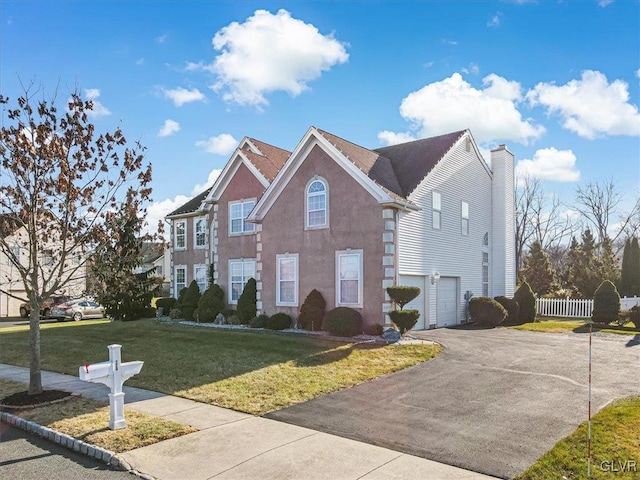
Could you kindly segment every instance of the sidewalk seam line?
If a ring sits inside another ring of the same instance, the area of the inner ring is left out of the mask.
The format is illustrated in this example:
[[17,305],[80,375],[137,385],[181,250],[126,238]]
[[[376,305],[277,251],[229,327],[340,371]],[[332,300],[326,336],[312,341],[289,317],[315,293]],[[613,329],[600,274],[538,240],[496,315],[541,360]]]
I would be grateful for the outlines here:
[[356,480],[359,480],[365,477],[375,471],[396,460],[406,454],[400,453],[399,455],[380,465],[376,467],[364,474],[358,477]]

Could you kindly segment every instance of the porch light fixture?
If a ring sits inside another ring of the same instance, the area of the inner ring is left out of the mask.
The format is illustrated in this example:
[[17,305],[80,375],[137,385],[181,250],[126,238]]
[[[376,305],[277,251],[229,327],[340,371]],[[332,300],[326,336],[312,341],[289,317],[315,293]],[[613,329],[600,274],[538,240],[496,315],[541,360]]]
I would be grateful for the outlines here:
[[440,273],[436,271],[431,277],[431,284],[435,284],[434,285],[438,283],[440,278]]

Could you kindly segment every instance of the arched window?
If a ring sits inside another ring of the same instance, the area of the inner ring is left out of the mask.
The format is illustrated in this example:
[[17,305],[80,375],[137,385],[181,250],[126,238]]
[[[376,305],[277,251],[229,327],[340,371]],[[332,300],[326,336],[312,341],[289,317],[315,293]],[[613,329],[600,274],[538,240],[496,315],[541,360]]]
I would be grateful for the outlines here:
[[306,193],[306,227],[311,228],[325,227],[328,223],[327,214],[327,186],[324,180],[315,179],[308,185]]

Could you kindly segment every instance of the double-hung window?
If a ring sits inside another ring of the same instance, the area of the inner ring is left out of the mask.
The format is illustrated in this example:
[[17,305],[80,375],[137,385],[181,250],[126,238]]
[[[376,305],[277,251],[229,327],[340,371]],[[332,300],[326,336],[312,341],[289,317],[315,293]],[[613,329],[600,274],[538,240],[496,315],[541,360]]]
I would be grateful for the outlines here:
[[308,228],[319,228],[326,227],[328,223],[327,206],[327,186],[325,181],[319,179],[315,179],[308,185],[306,193],[306,222],[305,226]]
[[276,306],[298,306],[298,254],[284,254],[282,255],[276,255],[277,270],[276,275]]
[[179,250],[185,250],[187,243],[186,220],[177,220],[174,224],[174,249]]
[[255,200],[248,200],[229,203],[229,235],[235,235],[254,232],[255,228],[254,224],[246,221],[246,219],[255,206]]
[[465,236],[469,236],[469,204],[466,202],[461,202],[461,234]]
[[194,267],[194,278],[199,288],[200,293],[202,293],[206,290],[207,286],[207,265],[203,264],[195,264]]
[[482,252],[482,286],[483,296],[489,296],[489,254],[486,252]]
[[438,192],[432,192],[432,227],[435,229],[441,229],[441,194]]
[[336,252],[336,304],[340,306],[362,307],[363,303],[363,250],[345,250]]
[[229,261],[229,288],[230,292],[229,297],[229,303],[233,304],[237,304],[238,300],[244,289],[247,282],[250,278],[255,278],[255,259],[238,259]]
[[207,232],[206,217],[202,216],[194,219],[194,248],[199,249],[206,248],[207,244]]
[[175,282],[175,289],[174,296],[177,298],[178,295],[183,288],[186,288],[186,266],[181,265],[181,266],[174,266]]

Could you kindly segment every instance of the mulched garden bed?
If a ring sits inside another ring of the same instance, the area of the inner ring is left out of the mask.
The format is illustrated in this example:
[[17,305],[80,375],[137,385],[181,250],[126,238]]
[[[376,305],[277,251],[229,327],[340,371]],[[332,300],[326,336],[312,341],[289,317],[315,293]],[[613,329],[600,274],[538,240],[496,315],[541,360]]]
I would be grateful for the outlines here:
[[27,391],[17,392],[1,399],[0,400],[0,408],[5,407],[9,409],[22,408],[29,408],[38,406],[62,400],[72,396],[72,393],[60,390],[43,390],[43,392],[36,395],[29,395]]

